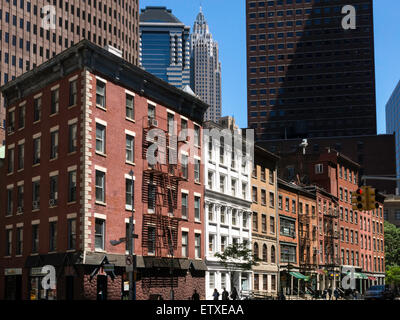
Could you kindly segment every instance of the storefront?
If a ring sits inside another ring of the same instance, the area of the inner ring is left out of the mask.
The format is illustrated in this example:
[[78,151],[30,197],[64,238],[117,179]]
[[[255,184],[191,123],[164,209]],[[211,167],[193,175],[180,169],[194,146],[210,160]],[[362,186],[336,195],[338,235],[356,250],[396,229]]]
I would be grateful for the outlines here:
[[4,273],[5,277],[5,294],[4,299],[7,300],[21,300],[22,298],[22,268],[7,268],[9,269],[5,269]]

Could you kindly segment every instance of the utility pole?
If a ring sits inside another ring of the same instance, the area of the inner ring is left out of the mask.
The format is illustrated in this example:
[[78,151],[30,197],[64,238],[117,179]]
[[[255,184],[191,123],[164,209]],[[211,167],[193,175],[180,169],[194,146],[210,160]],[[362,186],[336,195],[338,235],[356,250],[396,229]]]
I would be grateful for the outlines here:
[[132,267],[129,272],[129,300],[136,300],[136,283],[134,282],[134,278],[133,276],[136,271],[136,255],[134,255],[134,235],[133,237],[134,231],[134,177],[134,173],[132,169],[131,169],[129,173],[131,177],[132,184],[132,191],[131,216],[129,220],[128,244],[129,248],[129,254],[132,258]]

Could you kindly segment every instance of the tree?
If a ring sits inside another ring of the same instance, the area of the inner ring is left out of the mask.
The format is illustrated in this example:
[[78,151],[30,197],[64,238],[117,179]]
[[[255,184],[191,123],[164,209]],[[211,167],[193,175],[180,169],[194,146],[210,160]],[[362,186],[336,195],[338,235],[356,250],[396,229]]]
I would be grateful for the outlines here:
[[234,286],[234,273],[240,270],[246,271],[251,270],[252,267],[258,265],[257,261],[260,260],[254,256],[252,251],[247,244],[241,243],[233,243],[225,248],[224,253],[215,253],[215,257],[217,257],[222,265],[230,272],[230,277],[231,291]]
[[390,266],[387,268],[386,275],[386,282],[394,286],[400,286],[400,266]]
[[385,252],[385,259],[386,269],[393,266],[400,266],[400,229],[386,221],[384,223],[384,230]]

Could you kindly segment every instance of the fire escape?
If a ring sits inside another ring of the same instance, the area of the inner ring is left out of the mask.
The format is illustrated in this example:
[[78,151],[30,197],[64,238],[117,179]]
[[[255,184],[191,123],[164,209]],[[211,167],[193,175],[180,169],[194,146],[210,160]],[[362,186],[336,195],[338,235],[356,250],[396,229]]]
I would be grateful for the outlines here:
[[[174,163],[169,163],[170,152],[175,151],[170,143],[170,137],[167,130],[160,129],[160,121],[167,123],[161,119],[153,117],[145,117],[143,120],[143,169],[142,200],[145,209],[143,214],[142,233],[142,253],[144,257],[150,256],[153,257],[153,266],[157,268],[170,268],[171,280],[171,289],[173,286],[173,269],[176,264],[173,258],[178,247],[178,225],[180,220],[177,216],[177,206],[178,188],[179,184],[183,179],[182,169],[175,160]],[[157,143],[166,148],[158,148],[155,155],[166,161],[152,165],[147,161],[147,151],[152,144]],[[164,137],[156,136],[154,140],[148,139],[149,131],[153,129],[163,130]],[[152,282],[149,286],[169,286],[163,279],[153,279],[147,279]],[[172,157],[176,158],[176,152]]]
[[[330,207],[327,211],[324,207],[324,236],[325,266],[328,272],[334,272],[335,268],[341,264],[338,258],[337,259],[338,252],[335,252],[335,248],[338,244],[339,235],[337,230],[338,226],[338,211],[337,207],[333,208]],[[336,250],[338,250],[338,247],[336,247]]]
[[300,213],[299,216],[299,253],[300,271],[305,273],[311,271],[313,264],[311,260],[311,233],[310,235],[311,218],[309,213]]

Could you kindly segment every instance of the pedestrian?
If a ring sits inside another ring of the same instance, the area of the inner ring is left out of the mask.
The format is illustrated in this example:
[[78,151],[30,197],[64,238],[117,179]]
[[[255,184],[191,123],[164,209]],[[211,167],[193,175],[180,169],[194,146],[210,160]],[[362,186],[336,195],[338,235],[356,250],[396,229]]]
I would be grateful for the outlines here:
[[234,287],[231,293],[230,298],[233,300],[237,300],[238,296],[238,294],[236,288],[237,287]]
[[200,298],[199,294],[198,294],[196,289],[194,289],[194,292],[192,296],[192,300],[200,300]]
[[215,287],[213,294],[213,300],[218,300],[220,294],[219,293],[217,289]]
[[225,287],[223,289],[222,296],[222,300],[229,300],[229,294]]
[[328,290],[329,300],[331,300],[332,294],[332,290],[330,286]]
[[334,289],[334,294],[335,300],[338,300],[339,296],[339,292],[337,288]]
[[326,300],[327,296],[327,291],[328,290],[324,289],[322,295],[322,299]]

